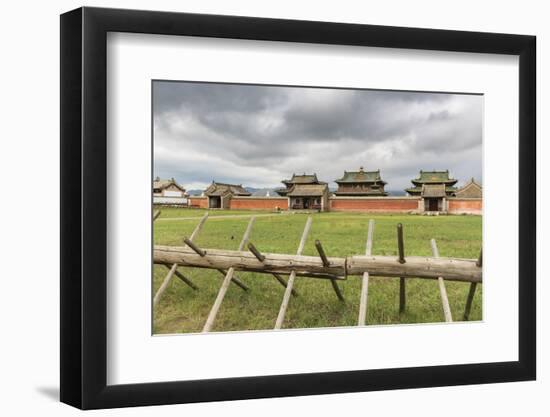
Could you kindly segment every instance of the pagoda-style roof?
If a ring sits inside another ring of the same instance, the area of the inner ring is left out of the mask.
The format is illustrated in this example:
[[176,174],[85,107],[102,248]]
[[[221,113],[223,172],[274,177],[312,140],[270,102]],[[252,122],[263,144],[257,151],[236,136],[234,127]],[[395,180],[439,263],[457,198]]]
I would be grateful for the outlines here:
[[478,183],[477,183],[473,177],[468,183],[458,189],[455,193],[456,197],[469,198],[482,198],[482,186]]
[[240,196],[249,196],[252,194],[246,190],[241,184],[232,184],[215,182],[213,181],[211,185],[204,191],[204,196],[224,196],[228,194]]
[[293,175],[291,179],[289,180],[284,180],[281,182],[287,185],[294,184],[326,184],[325,182],[319,181],[316,175],[316,173],[312,174],[308,174],[296,175],[294,172]]
[[168,187],[172,185],[176,186],[180,191],[185,192],[185,189],[180,185],[176,182],[174,178],[168,179],[161,179],[158,177],[156,177],[153,182],[153,189],[156,190],[163,190]]
[[328,186],[325,182],[324,184],[294,184],[290,190],[288,191],[287,195],[291,197],[299,197],[322,196],[328,192]]
[[418,186],[425,184],[443,183],[447,185],[452,186],[456,184],[457,180],[449,177],[449,170],[441,171],[425,171],[421,170],[419,174],[418,178],[411,180],[412,183]]
[[[422,195],[423,189],[423,185],[418,185],[420,186],[408,188],[403,191],[405,191],[411,195],[416,196]],[[457,187],[448,186],[444,186],[447,197],[448,196],[455,195],[453,194],[457,191]],[[428,185],[439,185],[437,184],[425,184]]]
[[387,184],[381,178],[380,174],[380,170],[372,171],[364,171],[363,167],[360,167],[359,171],[344,171],[344,176],[341,178],[334,181],[339,184],[342,183],[374,183]]

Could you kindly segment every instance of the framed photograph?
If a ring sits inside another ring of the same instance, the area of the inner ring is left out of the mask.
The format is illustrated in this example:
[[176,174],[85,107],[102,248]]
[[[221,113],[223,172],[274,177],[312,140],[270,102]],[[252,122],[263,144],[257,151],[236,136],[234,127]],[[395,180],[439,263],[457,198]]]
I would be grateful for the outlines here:
[[224,16],[93,8],[81,8],[61,15],[61,402],[87,409],[533,380],[536,375],[536,335],[535,36]]

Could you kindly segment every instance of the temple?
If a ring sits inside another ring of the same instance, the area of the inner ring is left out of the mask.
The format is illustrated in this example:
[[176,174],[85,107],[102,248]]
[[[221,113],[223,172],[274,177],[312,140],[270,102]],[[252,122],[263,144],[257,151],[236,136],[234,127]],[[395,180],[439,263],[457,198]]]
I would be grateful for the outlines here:
[[424,212],[447,212],[447,197],[454,197],[457,188],[453,186],[457,183],[457,180],[449,177],[449,171],[425,171],[421,170],[419,176],[415,179],[411,180],[414,186],[405,190],[410,195],[422,198],[424,205]]
[[213,181],[211,185],[204,191],[204,196],[208,198],[208,208],[214,209],[215,208],[223,208],[228,209],[230,206],[230,201],[233,196],[251,196],[251,193],[246,190],[241,184],[231,184],[215,182]]
[[315,173],[311,175],[305,174],[299,175],[294,174],[290,180],[283,180],[282,182],[286,187],[275,190],[279,195],[288,197],[288,208],[291,210],[317,210],[324,211],[328,209],[328,203],[329,191],[327,182],[319,181]]
[[360,167],[359,171],[344,171],[344,176],[341,178],[334,181],[338,184],[338,189],[334,194],[338,196],[387,196],[388,194],[384,191],[384,187],[387,183],[383,181],[380,175],[380,170],[374,171],[364,171],[363,167]]

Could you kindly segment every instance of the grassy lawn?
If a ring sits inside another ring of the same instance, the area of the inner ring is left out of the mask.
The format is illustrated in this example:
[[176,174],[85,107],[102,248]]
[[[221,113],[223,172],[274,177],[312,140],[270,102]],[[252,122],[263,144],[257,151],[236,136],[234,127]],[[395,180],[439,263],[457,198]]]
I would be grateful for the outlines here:
[[[477,258],[481,247],[482,221],[481,216],[434,216],[357,214],[356,213],[314,213],[312,226],[304,252],[305,255],[317,255],[314,245],[315,239],[320,239],[328,256],[344,256],[354,254],[364,254],[369,219],[375,219],[373,255],[397,255],[396,224],[403,223],[406,255],[431,256],[430,239],[435,237],[441,257]],[[338,301],[329,280],[298,277],[294,287],[300,296],[291,298],[283,328],[299,328],[352,326],[357,324],[361,282],[361,277],[352,276],[338,283],[346,299],[345,303]],[[154,333],[201,332],[224,276],[215,271],[179,267],[180,271],[201,288],[196,292],[174,277],[154,312]],[[247,293],[235,285],[230,286],[216,320],[214,331],[256,330],[273,329],[285,289],[271,275],[237,272],[237,276],[251,288]],[[398,311],[399,278],[371,277],[369,285],[367,324],[427,323],[444,321],[437,280],[407,279],[407,309],[401,316]],[[307,218],[305,214],[275,214],[256,218],[250,239],[262,252],[295,253]],[[224,216],[250,214],[254,211],[214,211],[196,240],[197,245],[206,248],[237,249],[249,219],[244,217],[229,218]],[[190,235],[205,210],[163,209],[161,216],[167,220],[154,222],[154,244],[182,245],[182,238]],[[467,283],[445,282],[454,321],[461,320],[469,287]],[[469,320],[482,320],[482,286],[478,286]],[[168,270],[160,266],[154,266],[154,292],[158,289]],[[197,217],[189,220],[168,220],[177,217]]]

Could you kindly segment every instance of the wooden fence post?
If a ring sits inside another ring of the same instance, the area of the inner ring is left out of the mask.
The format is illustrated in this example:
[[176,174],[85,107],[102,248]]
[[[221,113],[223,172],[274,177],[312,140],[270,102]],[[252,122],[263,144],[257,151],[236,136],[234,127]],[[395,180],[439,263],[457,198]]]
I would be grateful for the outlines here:
[[[463,317],[464,321],[468,321],[471,310],[471,308],[476,290],[477,286],[477,283],[472,282],[470,285],[469,293],[468,294],[465,308],[464,315]],[[478,267],[482,268],[482,250],[480,250],[480,254],[478,260],[476,264]]]
[[[369,274],[368,272],[363,272],[359,311],[358,324],[359,326],[363,326],[366,324],[366,320],[368,301],[368,296]],[[372,253],[373,236],[374,228],[374,220],[370,218],[368,227],[366,248],[365,255],[369,257]]]
[[[325,253],[321,243],[318,239],[315,242],[315,246],[323,263],[324,267],[329,267],[330,263]],[[345,300],[337,283],[335,279],[330,279],[331,283],[334,290],[337,296],[340,301],[344,302]]]
[[[205,257],[207,253],[206,251],[200,248],[188,238],[184,238],[184,243],[200,256]],[[237,278],[233,276],[234,274],[234,269],[231,275],[231,281],[245,291],[248,291],[249,289],[244,283]],[[222,269],[216,269],[217,271],[226,277],[227,273],[227,271]]]
[[153,222],[160,216],[161,212],[160,210],[156,210],[153,214]]
[[[276,330],[281,329],[285,316],[288,305],[293,287],[296,276],[294,269],[290,274],[287,284],[283,299],[276,322],[275,327]],[[297,252],[297,255],[301,255],[305,246],[311,225],[312,221],[312,217],[308,217],[301,239]]]
[[[177,271],[177,263],[174,263],[171,268],[166,265],[170,270],[166,276],[154,297],[153,302],[153,307],[157,305],[161,298],[174,274],[180,278],[184,282],[192,288],[196,290],[197,288],[192,282]],[[197,225],[194,230],[190,238],[192,240],[196,237],[202,228],[208,217],[208,212],[206,212]],[[160,211],[156,211],[158,213],[154,219],[158,218],[158,215],[160,215]]]
[[[252,242],[248,242],[248,247],[251,253],[253,253],[257,260],[258,259],[262,264],[265,260],[265,256],[254,246]],[[285,279],[278,274],[276,273],[271,273],[280,284],[285,288],[287,287],[287,283]],[[292,295],[294,296],[298,296],[298,294],[293,288],[292,290]]]
[[153,309],[158,303],[162,295],[166,289],[170,281],[176,270],[178,265],[177,264],[173,264],[164,280],[161,285],[159,289],[154,297],[153,302]]
[[[212,307],[206,322],[203,328],[202,332],[204,333],[209,332],[212,328],[220,307],[222,303],[228,288],[233,278],[234,268],[230,267],[227,271],[215,301]],[[240,251],[242,251],[249,238],[251,231],[255,221],[255,216],[252,216],[249,222],[238,249]]]
[[[405,259],[404,250],[403,231],[403,227],[401,223],[398,223],[397,227],[398,249],[399,255],[398,262],[402,264],[406,262]],[[400,277],[399,296],[399,312],[400,314],[405,311],[406,303],[406,281],[404,277]]]
[[[177,277],[186,284],[192,288],[192,289],[197,290],[199,289],[192,281],[181,273],[176,269],[174,273],[175,276]],[[165,267],[170,270],[171,268],[169,265],[165,264],[164,265]]]
[[[444,315],[446,322],[451,322],[453,321],[447,294],[443,277],[439,277],[438,280],[439,287],[442,304]],[[435,239],[431,239],[431,244],[432,254],[435,258],[439,258],[439,254]]]

